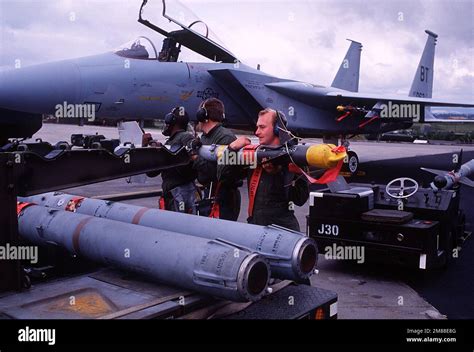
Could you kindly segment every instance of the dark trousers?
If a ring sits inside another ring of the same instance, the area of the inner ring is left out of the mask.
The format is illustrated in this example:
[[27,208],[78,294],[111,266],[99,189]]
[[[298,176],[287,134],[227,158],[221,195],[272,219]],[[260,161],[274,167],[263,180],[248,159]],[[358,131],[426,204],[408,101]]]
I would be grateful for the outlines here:
[[[241,197],[239,189],[237,188],[219,187],[218,195],[214,196],[214,200],[219,206],[219,219],[229,220],[233,221],[237,221],[240,212],[241,202]],[[203,194],[203,200],[198,207],[199,211],[199,215],[204,216],[209,216],[213,203],[214,202],[209,201],[209,189],[205,188]]]
[[265,226],[274,224],[296,231],[300,231],[300,227],[298,222],[295,216],[293,211],[291,211],[286,208],[274,208],[270,206],[263,207],[258,205],[255,209],[254,207],[253,215],[247,219],[248,223]]

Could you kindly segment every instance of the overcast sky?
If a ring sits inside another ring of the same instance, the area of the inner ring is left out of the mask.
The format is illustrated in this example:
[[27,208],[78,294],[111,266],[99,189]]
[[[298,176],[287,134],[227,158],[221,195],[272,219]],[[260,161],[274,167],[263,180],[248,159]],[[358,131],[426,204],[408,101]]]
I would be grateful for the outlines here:
[[[371,0],[241,1],[221,0],[217,1],[195,0],[182,0],[184,4],[210,27],[219,38],[241,61],[254,67],[260,63],[262,71],[281,77],[325,85],[330,85],[349,45],[347,37],[363,43],[360,84],[360,92],[373,92],[407,94],[426,40],[425,28],[439,34],[436,53],[433,97],[474,102],[474,2],[469,0],[442,0],[379,1]],[[140,35],[149,36],[160,49],[162,37],[137,22],[140,0],[0,0],[0,66],[13,66],[17,60],[26,65],[96,54],[110,50]],[[183,53],[180,59],[198,60],[199,56]],[[161,0],[148,0],[157,9],[161,7]],[[187,23],[191,18],[187,12],[179,14]],[[161,16],[153,16],[157,21]]]

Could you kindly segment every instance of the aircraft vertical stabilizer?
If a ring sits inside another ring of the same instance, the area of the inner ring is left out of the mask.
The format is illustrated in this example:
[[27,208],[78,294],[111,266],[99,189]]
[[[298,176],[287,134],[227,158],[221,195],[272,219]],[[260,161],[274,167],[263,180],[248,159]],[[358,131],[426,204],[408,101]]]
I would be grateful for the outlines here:
[[352,42],[345,56],[337,73],[331,86],[337,88],[353,92],[358,92],[359,84],[360,61],[361,57],[362,44],[358,42],[348,39]]
[[409,97],[432,98],[433,79],[434,67],[434,63],[435,47],[437,40],[438,35],[428,30],[424,30],[428,35],[428,36],[423,53],[415,74],[412,85],[409,92]]

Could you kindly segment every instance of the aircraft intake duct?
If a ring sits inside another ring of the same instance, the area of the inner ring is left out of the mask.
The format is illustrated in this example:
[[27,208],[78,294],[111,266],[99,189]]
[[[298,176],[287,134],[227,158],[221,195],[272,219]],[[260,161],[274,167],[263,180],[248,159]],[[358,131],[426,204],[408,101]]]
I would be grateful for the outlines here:
[[210,240],[169,231],[134,225],[102,218],[55,209],[27,203],[19,203],[18,210],[19,235],[37,245],[60,245],[70,252],[98,262],[141,274],[157,281],[233,301],[256,301],[265,294],[270,276],[270,270],[265,259],[259,255],[214,239]]
[[53,208],[71,211],[81,214],[93,216],[166,231],[173,231],[208,240],[218,239],[231,245],[253,252],[257,253],[266,258],[271,268],[272,277],[297,281],[301,281],[310,277],[314,272],[317,262],[318,253],[316,243],[302,233],[293,231],[277,226],[262,226],[236,222],[156,209],[146,208],[122,203],[79,197],[57,192],[33,196],[28,198],[18,198],[24,202],[31,202]]

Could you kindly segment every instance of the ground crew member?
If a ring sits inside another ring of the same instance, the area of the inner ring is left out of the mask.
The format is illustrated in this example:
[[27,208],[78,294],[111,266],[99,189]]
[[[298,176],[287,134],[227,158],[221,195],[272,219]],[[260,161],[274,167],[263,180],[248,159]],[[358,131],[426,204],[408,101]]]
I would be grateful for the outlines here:
[[[162,195],[159,203],[161,209],[193,214],[196,214],[196,201],[200,199],[199,191],[194,182],[198,173],[193,168],[191,162],[187,165],[181,166],[161,171],[162,181]],[[194,137],[192,134],[186,131],[189,123],[189,116],[183,107],[177,107],[165,116],[165,124],[162,133],[169,138],[165,141],[165,145],[175,145],[186,146]],[[156,176],[161,172],[149,173],[149,176]],[[145,144],[153,145],[152,141]]]
[[[265,162],[255,168],[247,171],[247,178],[249,194],[248,223],[260,225],[267,225],[276,224],[299,232],[300,226],[294,214],[294,205],[303,206],[309,197],[309,189],[306,179],[300,175],[290,172],[287,165],[275,165],[270,162]],[[282,145],[281,136],[287,133],[281,132],[286,130],[286,118],[282,112],[267,108],[259,112],[258,116],[257,127],[255,134],[258,138],[261,145]],[[241,137],[228,146],[233,150],[238,150],[251,143],[247,137]]]
[[[218,165],[214,162],[205,160],[195,153],[191,153],[194,161],[194,168],[198,174],[198,180],[205,188],[203,195],[203,201],[200,203],[199,210],[200,215],[223,219],[237,221],[240,211],[241,197],[238,187],[242,185],[242,181],[237,177],[231,166],[225,165]],[[231,131],[222,126],[225,116],[225,111],[223,102],[215,98],[211,98],[204,101],[200,106],[197,112],[196,118],[198,123],[197,130],[202,132],[200,139],[192,141],[190,149],[195,150],[201,145],[228,145],[233,142],[236,138],[235,134]]]

